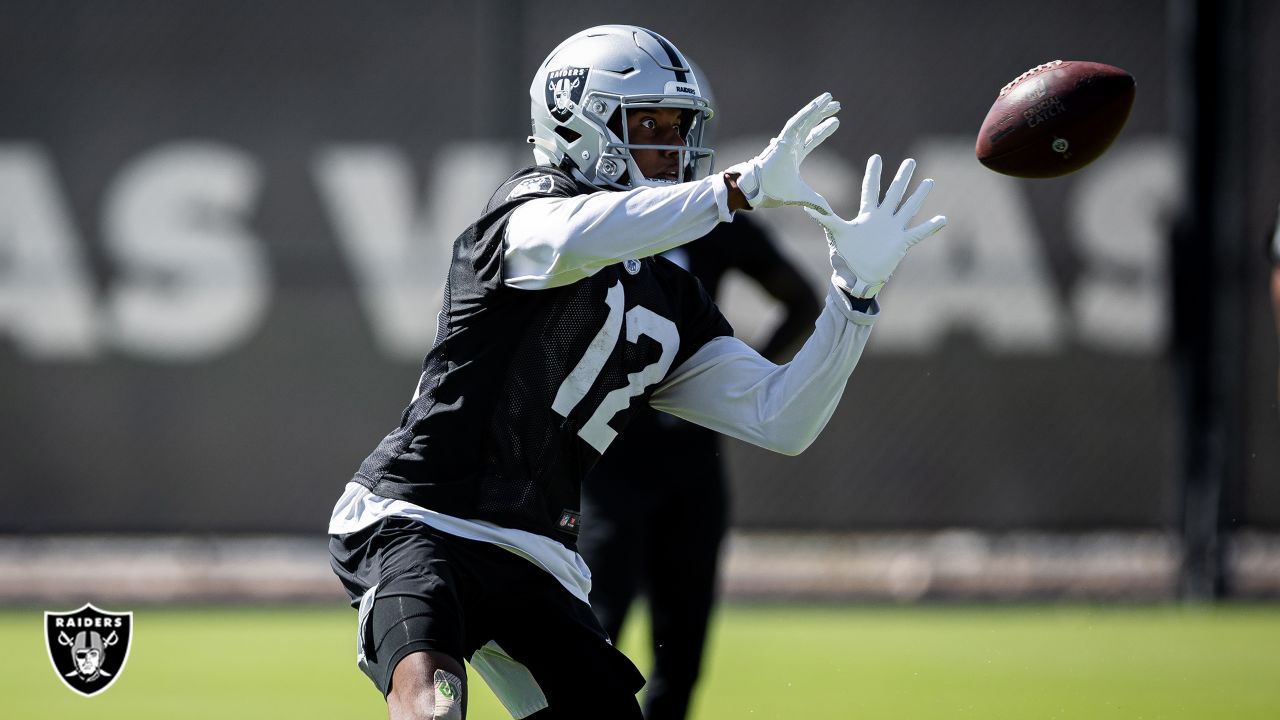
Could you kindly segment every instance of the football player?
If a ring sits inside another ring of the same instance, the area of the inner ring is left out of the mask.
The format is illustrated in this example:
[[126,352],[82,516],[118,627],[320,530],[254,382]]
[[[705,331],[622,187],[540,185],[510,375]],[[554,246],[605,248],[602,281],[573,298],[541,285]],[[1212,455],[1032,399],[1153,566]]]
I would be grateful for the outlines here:
[[[387,699],[390,718],[460,719],[466,714],[466,659],[516,718],[640,718],[635,699],[644,678],[611,643],[587,604],[591,575],[576,550],[581,480],[642,404],[779,452],[798,454],[815,438],[831,415],[879,312],[875,296],[910,247],[946,224],[942,216],[909,228],[932,183],[927,180],[904,201],[914,163],[907,160],[880,202],[880,159],[871,157],[858,216],[846,222],[800,178],[800,162],[836,129],[839,104],[825,93],[802,108],[759,155],[722,173],[708,173],[712,151],[699,143],[711,109],[685,57],[668,40],[644,28],[615,25],[588,29],[562,42],[539,67],[530,89],[535,163],[498,187],[481,216],[455,241],[436,342],[427,353],[415,392],[399,423],[363,462],[335,506],[329,525],[332,566],[358,608],[357,662]],[[801,205],[824,227],[831,250],[833,280],[811,336],[788,364],[776,365],[733,337],[730,326],[693,276],[658,254],[697,239],[741,210]]]

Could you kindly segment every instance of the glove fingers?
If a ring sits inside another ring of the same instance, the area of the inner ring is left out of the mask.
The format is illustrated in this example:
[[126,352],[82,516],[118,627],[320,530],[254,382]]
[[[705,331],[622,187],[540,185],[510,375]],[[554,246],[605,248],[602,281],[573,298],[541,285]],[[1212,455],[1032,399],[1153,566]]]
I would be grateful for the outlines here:
[[883,205],[888,207],[895,213],[898,209],[914,171],[916,163],[913,159],[909,158],[902,162],[891,184],[885,194]]
[[902,205],[898,215],[900,217],[902,226],[910,222],[915,215],[920,209],[934,184],[934,180],[926,178],[920,184],[915,191]]
[[879,205],[880,179],[882,168],[882,160],[878,154],[874,154],[868,158],[862,186],[860,213],[869,211]]
[[947,220],[946,216],[938,215],[928,221],[908,230],[907,235],[909,244],[914,245],[945,227]]
[[[792,139],[806,136],[809,130],[820,121],[838,111],[840,107],[838,102],[833,102],[831,94],[827,92],[820,95],[791,117],[784,126],[778,139]],[[834,105],[834,110],[830,107]]]
[[810,132],[803,145],[797,151],[797,161],[803,161],[811,151],[817,147],[828,137],[834,133],[839,126],[839,118],[828,118]]
[[840,101],[830,100],[821,111],[813,115],[811,125],[816,125],[821,121],[836,115],[842,108]]

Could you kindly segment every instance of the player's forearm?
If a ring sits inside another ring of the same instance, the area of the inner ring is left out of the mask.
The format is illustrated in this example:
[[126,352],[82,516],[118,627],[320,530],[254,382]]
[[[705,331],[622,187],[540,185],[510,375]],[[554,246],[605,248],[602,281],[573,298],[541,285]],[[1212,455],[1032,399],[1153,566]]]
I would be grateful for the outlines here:
[[775,365],[734,338],[720,338],[709,343],[673,372],[655,392],[650,402],[655,408],[725,434],[780,453],[794,455],[806,449],[825,427],[840,399],[849,376],[860,359],[879,307],[874,305],[867,314],[852,309],[846,298],[833,288],[814,326],[814,332],[789,363]]
[[717,174],[700,181],[659,188],[640,188],[625,192],[602,192],[570,198],[533,199],[513,212],[507,225],[504,261],[504,281],[509,286],[532,289],[562,286],[591,275],[602,268],[622,260],[654,255],[702,237],[720,222],[730,220],[729,191],[722,175]]

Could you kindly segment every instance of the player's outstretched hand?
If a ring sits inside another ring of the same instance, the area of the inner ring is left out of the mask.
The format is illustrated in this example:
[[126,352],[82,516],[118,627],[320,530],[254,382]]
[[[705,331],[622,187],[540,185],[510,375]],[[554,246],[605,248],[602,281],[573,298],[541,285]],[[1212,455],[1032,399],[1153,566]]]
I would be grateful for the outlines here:
[[873,298],[883,287],[909,249],[918,242],[942,229],[946,223],[946,216],[939,215],[912,228],[907,227],[923,204],[935,181],[926,178],[906,201],[902,200],[915,168],[915,160],[906,159],[880,202],[880,184],[882,161],[879,155],[872,155],[868,160],[863,182],[859,215],[847,221],[834,214],[825,215],[807,208],[806,212],[824,228],[830,248],[830,256],[836,284],[856,298]]
[[840,103],[833,100],[830,93],[823,93],[805,106],[788,121],[778,136],[754,159],[728,168],[727,172],[739,174],[738,185],[752,208],[768,208],[786,205],[801,205],[827,215],[831,213],[829,203],[819,194],[808,186],[800,176],[800,165],[808,154],[834,132],[839,127],[839,120],[833,116],[840,110]]

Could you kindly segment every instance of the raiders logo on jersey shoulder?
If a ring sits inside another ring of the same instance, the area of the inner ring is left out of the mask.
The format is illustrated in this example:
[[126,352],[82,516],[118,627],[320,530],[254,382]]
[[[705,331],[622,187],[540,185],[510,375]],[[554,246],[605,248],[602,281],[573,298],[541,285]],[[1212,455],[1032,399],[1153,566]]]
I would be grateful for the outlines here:
[[554,186],[554,179],[548,175],[534,175],[523,180],[514,187],[506,198],[510,200],[527,195],[537,193],[546,193],[551,192]]

